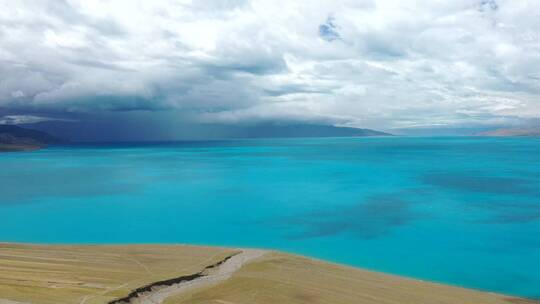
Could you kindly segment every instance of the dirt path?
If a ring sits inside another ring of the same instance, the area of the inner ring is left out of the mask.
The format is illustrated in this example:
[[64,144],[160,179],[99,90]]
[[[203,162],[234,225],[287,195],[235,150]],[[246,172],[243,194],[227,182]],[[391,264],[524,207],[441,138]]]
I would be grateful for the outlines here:
[[10,300],[4,299],[0,299],[0,304],[27,304],[29,303],[18,302]]
[[239,253],[226,259],[221,263],[205,268],[205,270],[198,274],[194,274],[192,279],[187,279],[177,283],[152,286],[150,291],[141,292],[123,301],[114,301],[110,303],[119,304],[123,303],[130,304],[157,304],[161,303],[167,298],[177,295],[194,288],[198,288],[224,281],[245,264],[265,254],[267,251],[246,249]]

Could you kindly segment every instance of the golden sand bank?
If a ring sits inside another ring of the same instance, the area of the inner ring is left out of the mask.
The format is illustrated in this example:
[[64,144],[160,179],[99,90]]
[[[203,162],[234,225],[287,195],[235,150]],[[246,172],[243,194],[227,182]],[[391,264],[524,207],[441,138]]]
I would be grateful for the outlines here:
[[90,304],[118,302],[120,298],[132,303],[155,303],[148,300],[155,293],[162,293],[152,300],[167,304],[195,303],[202,304],[266,304],[274,303],[391,304],[423,303],[454,304],[521,304],[538,302],[508,296],[404,278],[277,252],[258,252],[250,258],[241,258],[249,250],[177,245],[79,246],[0,244],[0,304],[24,303],[47,304],[75,303]]

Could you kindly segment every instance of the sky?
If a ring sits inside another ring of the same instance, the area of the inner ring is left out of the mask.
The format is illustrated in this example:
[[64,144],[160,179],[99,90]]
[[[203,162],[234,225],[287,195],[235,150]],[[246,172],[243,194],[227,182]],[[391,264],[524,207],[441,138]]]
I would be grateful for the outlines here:
[[312,0],[308,1],[274,0],[180,0],[176,1],[98,0],[0,0],[0,123],[20,124],[53,121],[70,125],[137,126],[144,125],[164,133],[185,126],[210,124],[233,125],[250,125],[262,123],[305,123],[390,130],[413,128],[473,128],[489,126],[516,126],[537,124],[540,119],[540,8],[536,0]]

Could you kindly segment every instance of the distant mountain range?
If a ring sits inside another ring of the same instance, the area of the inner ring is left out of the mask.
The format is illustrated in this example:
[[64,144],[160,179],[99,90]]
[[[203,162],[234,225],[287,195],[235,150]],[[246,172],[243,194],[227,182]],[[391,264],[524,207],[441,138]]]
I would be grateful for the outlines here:
[[[377,136],[391,136],[391,134],[374,130],[345,127],[339,127],[323,125],[302,124],[290,125],[268,124],[258,124],[260,125],[248,126],[214,125],[210,128],[203,130],[199,129],[197,133],[200,139],[231,138],[283,138],[306,137],[354,137]],[[51,125],[55,128],[47,128],[48,125],[40,124],[27,125],[33,128],[42,129],[37,130],[11,125],[0,125],[0,151],[35,150],[50,144],[54,144],[62,142],[62,141],[48,133],[59,134],[77,141],[77,134],[72,134],[73,128],[66,127],[66,125]],[[153,140],[157,141],[170,140],[181,140],[184,138],[173,138],[169,139],[153,138],[142,130],[138,136],[131,131],[132,138],[115,138],[111,141],[120,141],[139,140],[144,141]],[[97,133],[93,140],[83,137],[83,141],[103,141]],[[82,129],[87,133],[91,128]],[[101,133],[106,136],[108,133]],[[221,131],[216,134],[216,130]],[[96,131],[105,131],[97,129]],[[117,130],[111,130],[112,133]]]
[[59,139],[44,132],[40,131],[22,128],[14,125],[0,125],[0,151],[25,151],[38,149],[47,145],[62,142]]
[[299,123],[261,123],[249,125],[237,124],[204,123],[184,124],[180,122],[175,126],[167,125],[164,129],[151,123],[146,124],[127,122],[113,122],[109,121],[103,122],[75,122],[47,121],[28,125],[24,125],[24,127],[35,129],[75,142],[106,142],[129,141],[166,141],[189,140],[203,140],[249,138],[318,137],[351,137],[374,136],[389,136],[390,134],[373,130],[347,127],[339,127],[327,125]]
[[354,137],[377,136],[391,136],[392,134],[373,130],[347,127],[340,127],[324,125],[300,124],[285,125],[273,124],[262,124],[243,128],[239,128],[233,132],[231,137],[242,138],[282,138],[305,137]]
[[540,127],[535,127],[537,128],[501,128],[499,129],[482,132],[477,135],[482,136],[540,136]]

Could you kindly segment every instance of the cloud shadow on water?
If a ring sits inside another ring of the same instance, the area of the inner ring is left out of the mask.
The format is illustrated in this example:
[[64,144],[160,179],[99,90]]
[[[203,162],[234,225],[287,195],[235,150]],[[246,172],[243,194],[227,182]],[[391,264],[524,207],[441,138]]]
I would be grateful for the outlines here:
[[448,173],[430,173],[419,176],[420,181],[425,184],[449,189],[458,191],[500,194],[514,195],[519,194],[523,194],[527,195],[536,194],[540,192],[530,180],[521,178],[508,177],[486,176],[472,172],[468,172],[458,173],[450,172]]
[[508,223],[509,224],[515,223],[519,224],[535,222],[540,220],[540,206],[537,211],[532,213],[522,213],[500,214],[496,216],[492,219],[492,222],[500,224]]
[[465,172],[438,172],[421,175],[419,179],[422,183],[440,188],[443,193],[446,190],[458,192],[467,195],[456,202],[463,208],[472,207],[476,209],[480,209],[489,214],[488,218],[474,222],[479,222],[489,224],[522,224],[540,221],[540,203],[536,199],[540,194],[540,186],[535,176],[524,177],[496,176],[488,176],[479,172],[463,171]]
[[502,201],[492,200],[470,203],[471,206],[488,211],[490,214],[489,218],[479,221],[480,223],[489,224],[525,224],[540,221],[540,201],[520,200],[516,199],[509,201]]
[[423,214],[414,209],[415,202],[410,201],[389,195],[378,195],[369,198],[356,204],[337,210],[321,210],[288,219],[282,222],[288,226],[298,227],[303,231],[298,234],[291,235],[290,239],[304,239],[331,236],[341,234],[349,234],[362,239],[372,239],[380,237],[390,232],[392,229],[405,226],[414,221],[423,217]]

